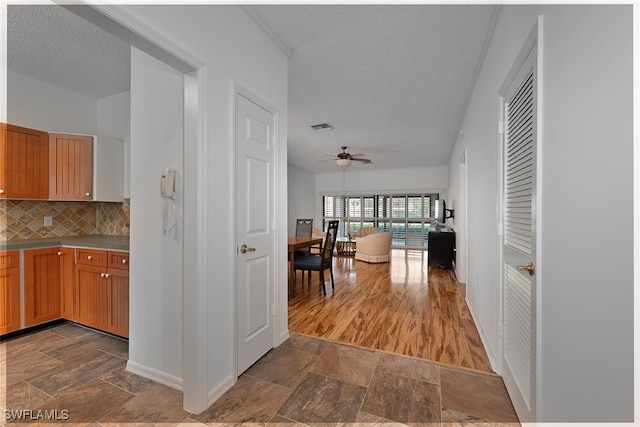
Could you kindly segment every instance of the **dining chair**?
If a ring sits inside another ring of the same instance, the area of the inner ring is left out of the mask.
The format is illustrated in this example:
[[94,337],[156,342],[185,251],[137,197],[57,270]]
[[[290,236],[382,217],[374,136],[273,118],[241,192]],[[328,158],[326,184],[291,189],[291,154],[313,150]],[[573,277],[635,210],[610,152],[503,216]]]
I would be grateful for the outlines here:
[[[326,290],[324,278],[324,271],[329,269],[330,273],[332,289],[335,290],[334,278],[332,268],[333,256],[338,230],[339,220],[333,220],[328,222],[328,227],[324,243],[320,255],[315,255],[311,254],[300,258],[295,258],[294,263],[295,270],[312,271],[318,271],[324,295],[326,295]],[[303,281],[304,279],[304,272],[303,274]]]
[[[295,237],[312,237],[313,225],[313,219],[297,219],[296,222]],[[306,256],[310,254],[310,248],[308,247],[303,249],[297,250],[295,254],[297,256]]]
[[[296,222],[295,237],[312,237],[313,229],[313,219],[297,219]],[[311,247],[306,247],[306,248],[295,250],[295,257],[306,256],[311,255]],[[311,272],[309,271],[308,275],[310,280]],[[294,268],[294,275],[296,270]]]

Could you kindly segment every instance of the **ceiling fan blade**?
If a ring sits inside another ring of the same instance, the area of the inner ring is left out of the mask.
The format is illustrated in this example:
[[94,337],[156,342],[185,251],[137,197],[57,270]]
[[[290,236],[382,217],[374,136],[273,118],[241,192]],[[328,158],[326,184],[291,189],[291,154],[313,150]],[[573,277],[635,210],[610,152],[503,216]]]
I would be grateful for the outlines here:
[[361,157],[365,155],[366,154],[361,153],[357,153],[355,154],[351,154],[352,159],[354,157]]
[[333,158],[329,159],[317,160],[317,162],[319,162],[334,161],[338,159],[336,158]]
[[355,161],[359,161],[365,163],[371,163],[373,162],[369,159],[359,158],[353,158],[350,160]]

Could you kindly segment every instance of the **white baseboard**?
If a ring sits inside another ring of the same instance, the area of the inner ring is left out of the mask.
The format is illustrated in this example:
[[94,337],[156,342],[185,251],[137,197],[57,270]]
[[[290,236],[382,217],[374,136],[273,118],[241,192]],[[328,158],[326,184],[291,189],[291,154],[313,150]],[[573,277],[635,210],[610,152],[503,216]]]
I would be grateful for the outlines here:
[[126,370],[130,372],[163,384],[183,392],[183,379],[168,374],[131,361],[127,361]]
[[495,356],[491,350],[491,348],[488,344],[488,340],[483,330],[479,325],[476,319],[477,318],[474,312],[471,304],[470,304],[467,296],[465,296],[465,301],[469,310],[475,325],[490,363],[492,370],[497,373],[496,367],[500,365],[496,364]]
[[276,346],[278,346],[285,342],[290,336],[290,334],[288,328],[286,330],[281,333],[276,344]]
[[217,400],[227,391],[234,386],[238,379],[233,376],[229,376],[223,381],[213,389],[209,391],[207,396],[208,402],[208,407],[210,406]]

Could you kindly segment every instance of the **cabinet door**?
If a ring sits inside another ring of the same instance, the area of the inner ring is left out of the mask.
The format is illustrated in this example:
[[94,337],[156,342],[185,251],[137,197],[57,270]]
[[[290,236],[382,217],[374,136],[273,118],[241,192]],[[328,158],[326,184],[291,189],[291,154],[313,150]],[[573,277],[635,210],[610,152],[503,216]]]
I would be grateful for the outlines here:
[[57,253],[59,248],[47,248],[43,249],[24,250],[24,275],[25,297],[25,326],[30,326],[59,318],[60,316],[60,259]]
[[20,329],[20,285],[19,256],[18,251],[0,252],[0,334],[4,334],[10,332]]
[[106,269],[103,267],[96,267],[76,264],[75,297],[75,321],[88,326],[103,330],[107,330],[108,315],[109,279],[106,275]]
[[108,202],[124,202],[124,197],[125,183],[124,160],[125,148],[124,141],[100,136],[94,141],[94,162],[93,166],[94,172],[94,200]]
[[93,158],[93,138],[89,136],[51,133],[49,137],[49,198],[61,200],[92,200],[93,174],[92,162]]
[[33,199],[48,199],[48,156],[49,138],[46,132],[0,123],[0,198]]
[[109,305],[108,314],[109,314],[107,331],[116,335],[128,338],[129,332],[129,271],[118,269],[108,269],[108,273],[110,282],[109,291]]
[[57,253],[60,260],[61,296],[60,301],[61,317],[68,320],[75,320],[74,311],[74,248],[59,248]]

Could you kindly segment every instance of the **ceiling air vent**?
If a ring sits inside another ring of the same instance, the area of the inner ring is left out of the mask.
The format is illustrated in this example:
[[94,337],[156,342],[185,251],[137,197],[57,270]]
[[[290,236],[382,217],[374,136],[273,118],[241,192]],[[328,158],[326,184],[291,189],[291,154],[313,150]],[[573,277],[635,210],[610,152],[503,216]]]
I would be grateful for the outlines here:
[[334,128],[331,124],[327,123],[322,123],[320,124],[312,125],[311,128],[318,132],[320,131],[324,131],[334,129]]

